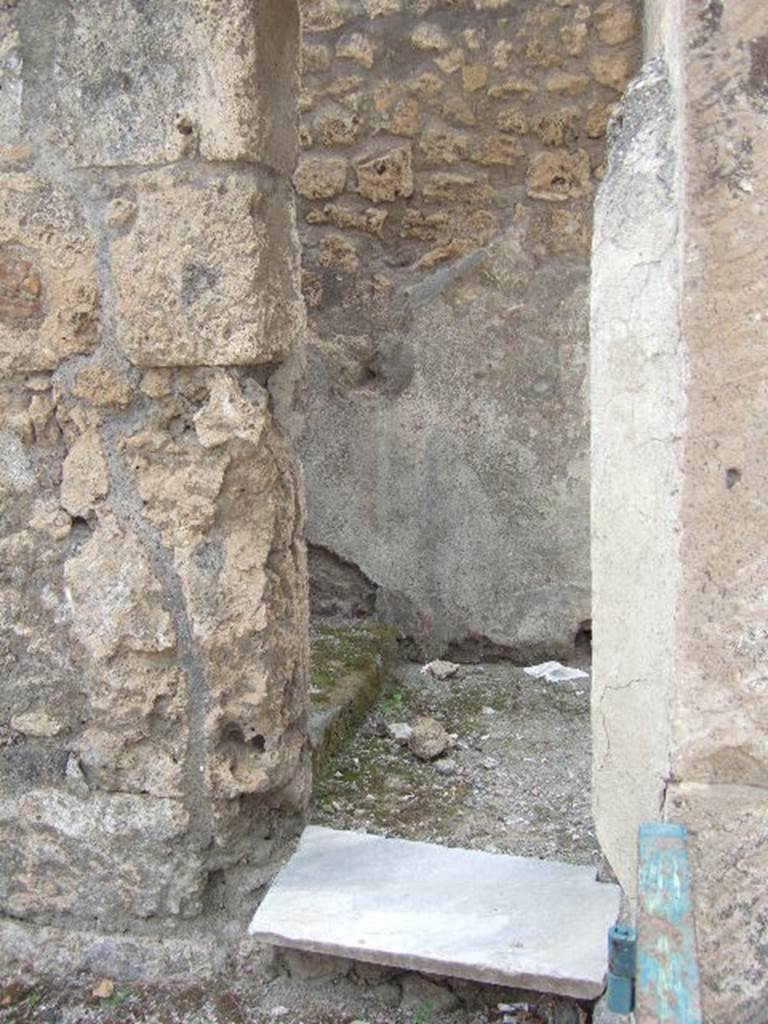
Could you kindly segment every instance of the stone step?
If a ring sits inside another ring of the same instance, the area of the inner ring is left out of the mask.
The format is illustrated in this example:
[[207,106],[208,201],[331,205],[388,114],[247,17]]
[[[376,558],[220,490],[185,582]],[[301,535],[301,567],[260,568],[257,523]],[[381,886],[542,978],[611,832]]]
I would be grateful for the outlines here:
[[312,620],[310,631],[311,704],[309,719],[309,734],[315,773],[320,771],[366,714],[392,677],[397,651],[396,633],[392,628],[378,623],[362,623],[340,626]]
[[251,936],[271,944],[445,976],[585,999],[596,999],[603,990],[607,961],[607,931],[618,915],[620,892],[616,885],[597,883],[595,868],[446,847],[320,827],[306,828],[297,851],[277,877],[255,914],[249,929]]

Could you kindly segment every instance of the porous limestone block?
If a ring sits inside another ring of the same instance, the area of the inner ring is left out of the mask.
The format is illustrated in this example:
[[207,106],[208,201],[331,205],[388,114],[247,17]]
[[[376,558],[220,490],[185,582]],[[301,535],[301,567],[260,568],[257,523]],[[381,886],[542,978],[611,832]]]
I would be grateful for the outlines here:
[[[289,784],[302,762],[306,692],[296,683],[306,669],[305,629],[306,585],[304,580],[303,519],[297,465],[268,414],[266,392],[258,383],[231,371],[186,370],[182,385],[197,407],[188,437],[177,439],[158,422],[126,437],[120,445],[148,519],[171,554],[184,599],[191,632],[214,699],[206,719],[207,770],[215,794],[227,797],[271,790]],[[179,410],[172,406],[164,413],[171,421]]]
[[18,144],[21,140],[22,118],[21,112],[22,90],[22,69],[23,65],[18,32],[11,19],[10,12],[0,11],[0,161],[5,148]]
[[189,728],[187,716],[187,675],[181,666],[166,663],[152,655],[130,652],[115,657],[107,666],[88,666],[81,680],[89,698],[89,722],[78,740],[78,761],[92,786],[99,790],[141,793],[159,797],[185,798],[184,782]]
[[640,21],[632,4],[608,1],[600,4],[595,11],[594,18],[599,38],[602,43],[609,45],[614,45],[624,43],[631,39],[639,33],[640,27]]
[[[689,831],[689,845],[694,884],[697,949],[704,1001],[714,1020],[758,1021],[765,1010],[766,968],[765,936],[768,925],[768,910],[764,896],[765,879],[768,875],[768,795],[758,787],[696,783],[679,783],[671,786],[668,795],[669,816],[671,820],[685,823]],[[739,964],[738,970],[722,969],[723,949]]]
[[626,89],[634,68],[634,62],[627,54],[595,56],[590,64],[590,68],[595,78],[599,83],[620,93]]
[[356,165],[357,187],[360,194],[375,202],[393,202],[399,197],[409,197],[413,192],[412,156],[410,144],[390,149],[370,159],[364,160]]
[[142,795],[93,793],[84,799],[53,787],[40,787],[5,797],[0,808],[0,859],[4,868],[0,876],[0,905],[5,913],[17,918],[33,919],[56,911],[87,919],[113,918],[126,914],[138,919],[155,915],[188,916],[198,912],[205,877],[199,859],[178,842],[189,826],[189,815],[180,802]]
[[292,229],[285,192],[255,180],[251,175],[233,173],[211,180],[188,171],[165,171],[141,177],[137,183],[137,213],[131,225],[112,239],[111,252],[118,319],[118,339],[126,358],[138,366],[245,365],[281,361],[290,352],[300,314],[291,276],[285,274],[286,266],[293,268]]
[[591,179],[589,155],[583,149],[572,152],[562,149],[536,154],[531,160],[526,179],[527,193],[532,198],[560,202],[589,195],[591,191]]
[[333,197],[344,190],[347,173],[347,162],[342,158],[335,157],[331,158],[303,158],[299,163],[293,179],[296,190],[303,197],[312,199]]
[[[38,130],[74,166],[115,166],[165,163],[198,153],[206,160],[247,160],[268,164],[287,174],[294,160],[293,133],[276,130],[276,126],[290,121],[298,87],[293,74],[275,74],[275,69],[294,66],[298,40],[297,7],[274,0],[261,4],[258,21],[248,0],[203,0],[191,5],[169,0],[146,4],[117,0],[105,6],[100,0],[89,0],[71,5],[50,0],[20,9],[16,18],[32,57],[50,64],[51,72],[28,82],[31,131]],[[45,43],[46,55],[35,53]]]
[[322,32],[334,30],[343,25],[346,19],[351,13],[351,5],[349,0],[305,0],[302,4],[302,26],[304,32]]
[[53,369],[61,360],[90,350],[97,343],[99,331],[99,304],[93,241],[73,197],[64,189],[53,186],[32,174],[4,174],[0,199],[0,374],[25,373]]
[[162,589],[153,572],[148,554],[135,534],[125,529],[111,516],[103,518],[93,535],[74,557],[68,560],[64,568],[67,598],[72,612],[72,626],[74,635],[94,660],[106,662],[121,651],[166,652],[174,649],[176,638],[172,620],[163,606]]
[[176,652],[176,628],[165,606],[169,600],[151,565],[149,554],[136,534],[125,528],[115,517],[103,510],[92,535],[64,565],[65,592],[75,649],[70,657],[82,664],[81,689],[88,699],[88,724],[77,742],[78,757],[92,787],[181,798],[188,732],[186,717],[186,678],[183,669],[172,662]]
[[71,446],[62,465],[62,479],[60,497],[62,507],[73,517],[87,518],[102,498],[106,496],[109,486],[106,460],[97,430],[92,427],[81,434]]

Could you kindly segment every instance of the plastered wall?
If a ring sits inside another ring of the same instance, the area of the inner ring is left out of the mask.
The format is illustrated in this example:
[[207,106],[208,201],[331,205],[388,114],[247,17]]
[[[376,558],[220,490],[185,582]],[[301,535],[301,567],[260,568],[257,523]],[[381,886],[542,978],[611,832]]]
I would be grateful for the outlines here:
[[595,810],[599,838],[624,886],[634,890],[634,835],[640,820],[681,820],[690,830],[700,962],[707,1022],[763,1021],[768,992],[766,868],[768,855],[768,749],[766,745],[765,541],[766,303],[766,105],[768,101],[768,25],[762,4],[685,3],[652,5],[654,53],[628,94],[597,203],[592,285],[592,507],[593,511]]
[[590,618],[587,387],[589,243],[594,192],[604,170],[605,124],[638,61],[641,28],[636,6],[629,2],[516,2],[487,0],[303,0],[302,155],[295,173],[304,287],[310,325],[308,402],[302,447],[307,483],[310,560],[317,611],[376,614],[395,624],[423,655],[475,656],[501,651],[520,659],[573,652],[574,638]]

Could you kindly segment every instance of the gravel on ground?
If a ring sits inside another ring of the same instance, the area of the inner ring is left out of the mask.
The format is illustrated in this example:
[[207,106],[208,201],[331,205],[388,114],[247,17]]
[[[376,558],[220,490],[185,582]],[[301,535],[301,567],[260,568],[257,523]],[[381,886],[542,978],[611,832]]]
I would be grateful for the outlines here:
[[[462,665],[456,675],[440,681],[409,662],[398,667],[396,685],[380,698],[352,739],[336,754],[316,781],[312,821],[316,824],[502,853],[598,865],[600,858],[590,810],[591,739],[588,678],[555,684],[527,676],[521,669],[503,661],[478,665]],[[420,717],[432,717],[458,738],[454,747],[433,761],[421,761],[388,732],[399,723],[411,725]]]

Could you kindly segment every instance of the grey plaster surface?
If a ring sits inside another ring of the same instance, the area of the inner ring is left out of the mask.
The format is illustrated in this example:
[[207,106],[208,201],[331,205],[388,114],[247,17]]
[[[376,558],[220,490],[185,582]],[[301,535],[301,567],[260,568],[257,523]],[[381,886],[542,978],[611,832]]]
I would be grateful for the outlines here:
[[452,848],[311,826],[304,833],[297,851],[275,881],[249,926],[252,937],[274,944],[465,979],[508,985],[581,998],[597,998],[602,991],[606,966],[606,933],[619,911],[619,887],[596,882],[594,868]]

